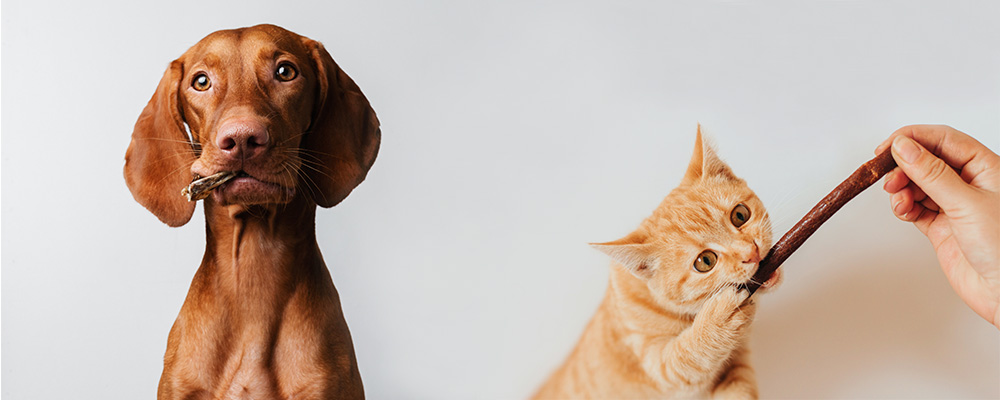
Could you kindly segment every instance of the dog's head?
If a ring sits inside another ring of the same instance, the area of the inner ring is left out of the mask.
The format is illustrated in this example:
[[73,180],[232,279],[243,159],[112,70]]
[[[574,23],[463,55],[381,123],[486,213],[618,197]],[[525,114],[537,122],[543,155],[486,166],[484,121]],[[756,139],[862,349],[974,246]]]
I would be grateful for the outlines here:
[[380,143],[379,122],[368,101],[350,77],[340,69],[320,43],[273,25],[259,25],[254,27],[214,32],[203,39],[170,64],[155,92],[136,123],[126,157],[124,172],[127,184],[135,199],[169,226],[181,226],[191,218],[195,205],[180,194],[196,178],[226,171],[236,172],[238,176],[213,191],[213,200],[223,205],[287,204],[295,196],[307,196],[320,206],[331,207],[343,200],[365,177],[375,159]]

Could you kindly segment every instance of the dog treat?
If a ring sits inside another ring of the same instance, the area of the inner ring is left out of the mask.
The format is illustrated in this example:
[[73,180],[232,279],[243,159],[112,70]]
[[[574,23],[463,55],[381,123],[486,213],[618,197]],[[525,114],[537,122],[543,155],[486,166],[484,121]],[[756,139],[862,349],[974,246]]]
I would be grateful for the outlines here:
[[181,190],[181,194],[185,196],[190,201],[197,201],[208,197],[212,190],[235,177],[238,173],[226,171],[228,172],[221,172],[205,177],[197,178],[188,186]]
[[850,200],[877,181],[897,165],[888,149],[860,167],[850,176],[825,197],[783,236],[774,245],[760,263],[757,271],[748,283],[743,284],[751,295],[756,291],[787,258],[803,244],[806,239],[837,211]]

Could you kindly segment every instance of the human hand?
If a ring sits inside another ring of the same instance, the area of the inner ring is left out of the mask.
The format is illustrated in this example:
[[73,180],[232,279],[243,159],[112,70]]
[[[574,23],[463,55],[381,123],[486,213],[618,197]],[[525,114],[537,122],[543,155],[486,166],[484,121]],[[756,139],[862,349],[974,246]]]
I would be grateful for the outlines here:
[[942,269],[956,293],[979,315],[1000,329],[1000,157],[973,138],[948,126],[914,125],[898,129],[876,149],[876,155],[891,145],[893,155],[898,167],[885,176],[884,190],[890,194],[890,201],[894,214],[903,221],[911,222],[929,239],[935,250]]

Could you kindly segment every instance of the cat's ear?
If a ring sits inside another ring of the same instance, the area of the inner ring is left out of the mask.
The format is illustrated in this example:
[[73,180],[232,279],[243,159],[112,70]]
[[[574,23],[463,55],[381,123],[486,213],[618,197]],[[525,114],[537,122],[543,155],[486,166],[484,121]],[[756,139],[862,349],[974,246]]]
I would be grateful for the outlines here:
[[632,233],[625,237],[611,242],[601,243],[590,243],[592,247],[603,252],[620,264],[627,270],[634,275],[642,279],[648,279],[652,274],[652,269],[654,260],[649,246],[646,242],[648,238],[645,234],[637,231]]
[[702,135],[700,123],[697,129],[695,145],[691,160],[686,173],[681,184],[692,184],[701,180],[705,177],[717,176],[721,176],[729,178],[736,178],[729,166],[722,161],[717,155],[711,142]]

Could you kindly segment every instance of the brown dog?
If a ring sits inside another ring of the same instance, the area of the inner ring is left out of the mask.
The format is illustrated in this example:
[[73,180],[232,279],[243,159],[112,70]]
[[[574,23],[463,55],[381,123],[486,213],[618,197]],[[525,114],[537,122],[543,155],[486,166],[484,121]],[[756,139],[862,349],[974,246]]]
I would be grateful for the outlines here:
[[345,198],[365,177],[376,156],[380,141],[379,123],[366,98],[319,43],[272,25],[213,32],[171,63],[135,125],[124,168],[125,179],[135,199],[170,227],[186,224],[196,207],[180,194],[193,179],[225,171],[238,172],[237,177],[217,188],[205,201],[207,247],[184,304],[170,332],[158,392],[158,399],[295,399],[364,398],[364,394],[351,339],[337,293],[316,242],[314,226],[315,206],[332,207]]

